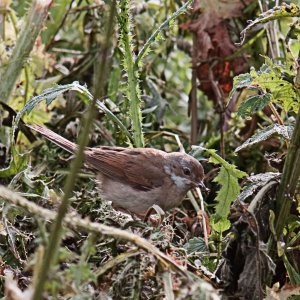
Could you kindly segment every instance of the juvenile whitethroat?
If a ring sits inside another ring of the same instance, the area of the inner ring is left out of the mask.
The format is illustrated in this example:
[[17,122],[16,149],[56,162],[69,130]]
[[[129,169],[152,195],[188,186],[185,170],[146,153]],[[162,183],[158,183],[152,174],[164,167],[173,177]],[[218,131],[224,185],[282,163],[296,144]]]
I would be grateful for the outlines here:
[[[149,208],[156,204],[165,211],[180,205],[186,194],[191,189],[197,187],[203,187],[204,170],[199,161],[187,154],[174,152],[170,153],[155,149],[149,148],[128,148],[104,146],[99,148],[88,148],[84,151],[85,157],[85,162],[96,174],[96,179],[100,189],[101,194],[104,200],[111,201],[114,207],[118,209],[122,209],[138,215],[145,215]],[[39,125],[26,125],[30,128],[38,132],[55,144],[71,153],[76,153],[78,146],[74,143],[46,128]]]

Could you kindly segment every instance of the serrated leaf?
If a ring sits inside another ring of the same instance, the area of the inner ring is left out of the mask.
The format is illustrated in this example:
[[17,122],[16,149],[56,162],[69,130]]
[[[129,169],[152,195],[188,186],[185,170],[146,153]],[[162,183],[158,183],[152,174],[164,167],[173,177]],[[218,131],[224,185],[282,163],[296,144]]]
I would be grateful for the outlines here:
[[[279,71],[277,66],[272,66],[264,64],[261,68],[259,72],[252,72],[253,81],[252,84],[259,87],[266,93],[270,93],[272,96],[272,101],[273,101],[279,104],[287,111],[291,109],[298,112],[299,106],[298,98],[295,91],[293,87],[293,84],[279,77]],[[282,67],[282,71],[284,70]]]
[[236,91],[243,88],[247,88],[251,85],[252,81],[252,77],[249,73],[245,73],[234,77],[233,83],[233,87],[230,93],[229,98],[231,98]]
[[266,140],[274,134],[276,133],[288,140],[290,140],[293,131],[293,127],[291,126],[287,126],[275,124],[267,127],[262,130],[261,130],[248,139],[240,146],[236,148],[235,152],[237,152],[247,147],[258,143],[262,141]]
[[246,174],[241,176],[235,176],[238,175],[238,170],[226,169],[222,166],[218,175],[213,181],[218,183],[221,187],[217,194],[216,198],[215,198],[218,202],[215,208],[216,212],[216,216],[217,220],[225,218],[229,215],[231,203],[237,198],[240,192],[240,187],[237,179],[246,176]]
[[215,164],[219,164],[223,166],[226,169],[231,170],[236,177],[241,178],[248,175],[244,172],[237,169],[236,170],[236,166],[231,164],[227,162],[221,157],[217,154],[216,155],[216,150],[212,149],[208,149],[202,148],[211,156],[209,159],[210,162]]
[[215,216],[211,218],[211,225],[213,229],[217,232],[221,233],[229,229],[231,225],[230,221],[226,218],[217,218],[219,217],[215,215]]
[[208,250],[204,240],[203,239],[198,237],[195,237],[191,239],[183,247],[187,250],[188,254],[191,254],[197,252],[207,252]]
[[26,169],[26,168],[28,164],[28,154],[19,154],[15,148],[16,147],[12,147],[11,149],[12,153],[11,162],[10,160],[10,165],[6,168],[0,170],[0,177],[3,178],[16,175]]
[[53,100],[54,100],[60,95],[65,92],[70,90],[77,91],[80,93],[84,93],[91,100],[93,97],[90,93],[85,86],[80,85],[79,82],[76,81],[70,84],[55,86],[55,87],[44,90],[41,94],[37,96],[30,99],[25,105],[22,110],[18,113],[16,117],[15,124],[17,125],[19,121],[25,112],[30,113],[37,104],[44,100],[45,100],[47,105],[51,104]]
[[269,58],[265,56],[265,64],[263,64],[257,72],[253,67],[249,73],[242,74],[235,77],[233,88],[230,94],[230,98],[236,90],[244,88],[251,90],[260,90],[263,94],[249,97],[241,106],[238,112],[243,117],[260,110],[270,101],[277,103],[286,111],[291,110],[297,112],[299,108],[300,104],[294,88],[293,81],[290,79],[294,77],[289,64],[283,65],[277,65]]
[[237,169],[235,165],[230,164],[218,155],[216,154],[215,150],[207,149],[206,150],[211,156],[209,161],[215,164],[220,164],[221,166],[219,174],[215,177],[214,182],[217,182],[221,187],[217,194],[216,198],[214,199],[218,201],[215,209],[216,211],[216,222],[221,219],[226,219],[229,213],[231,204],[238,196],[240,192],[240,187],[237,179],[247,176],[247,173],[244,172]]
[[25,113],[27,113],[31,112],[36,105],[45,100],[47,105],[51,104],[57,97],[65,92],[72,90],[73,91],[77,91],[85,96],[80,98],[85,102],[91,101],[93,98],[92,94],[90,93],[86,87],[87,86],[80,85],[79,82],[75,81],[73,83],[64,85],[59,85],[45,90],[39,95],[32,98],[28,101],[27,101],[25,105],[17,115],[13,126],[12,138],[12,142],[13,144],[13,140],[14,134],[20,120]]
[[267,173],[263,173],[254,175],[247,178],[247,182],[243,190],[238,197],[238,200],[243,202],[244,201],[250,196],[256,193],[257,189],[258,190],[273,180],[277,180],[276,181],[280,179],[280,173],[268,172]]
[[245,117],[249,116],[257,112],[262,110],[270,101],[272,97],[273,96],[269,93],[265,93],[267,94],[257,95],[255,95],[251,96],[241,103],[240,107],[238,109],[238,115],[244,118]]
[[272,69],[271,66],[272,66],[269,62],[271,61],[267,60],[267,63],[262,64],[262,65],[259,70],[259,72],[252,73],[252,75],[257,74],[255,75],[260,75],[266,73],[270,73]]

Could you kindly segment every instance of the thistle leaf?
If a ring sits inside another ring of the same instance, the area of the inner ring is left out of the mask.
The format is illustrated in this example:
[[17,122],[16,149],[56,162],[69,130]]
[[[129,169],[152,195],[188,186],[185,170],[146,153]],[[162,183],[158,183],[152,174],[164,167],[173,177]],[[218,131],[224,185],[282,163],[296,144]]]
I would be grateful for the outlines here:
[[21,172],[27,168],[28,164],[28,160],[29,158],[28,153],[24,154],[19,154],[15,148],[15,146],[13,146],[12,148],[11,146],[12,157],[10,163],[10,165],[6,168],[0,170],[0,178],[3,178],[13,176]]
[[276,133],[281,136],[288,140],[291,138],[293,130],[293,126],[287,126],[275,124],[267,127],[262,130],[258,131],[258,132],[248,139],[240,146],[236,148],[235,152],[237,152],[247,147],[258,143],[262,141],[266,140]]
[[237,169],[235,165],[230,164],[214,152],[216,150],[206,149],[206,150],[211,156],[209,161],[215,164],[221,165],[219,174],[215,177],[214,182],[217,182],[222,188],[219,190],[215,199],[218,202],[215,209],[216,209],[215,224],[221,219],[227,219],[230,210],[230,206],[233,201],[237,198],[240,192],[240,187],[237,179],[247,176],[247,173],[244,172]]

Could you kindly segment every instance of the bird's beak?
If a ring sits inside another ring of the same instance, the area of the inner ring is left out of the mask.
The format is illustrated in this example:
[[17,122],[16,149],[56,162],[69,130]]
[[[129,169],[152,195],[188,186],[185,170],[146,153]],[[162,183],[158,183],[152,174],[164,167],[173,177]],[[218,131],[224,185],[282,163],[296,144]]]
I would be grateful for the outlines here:
[[197,187],[199,187],[203,192],[207,192],[211,191],[207,188],[203,182],[204,181],[200,181],[200,183],[199,181]]

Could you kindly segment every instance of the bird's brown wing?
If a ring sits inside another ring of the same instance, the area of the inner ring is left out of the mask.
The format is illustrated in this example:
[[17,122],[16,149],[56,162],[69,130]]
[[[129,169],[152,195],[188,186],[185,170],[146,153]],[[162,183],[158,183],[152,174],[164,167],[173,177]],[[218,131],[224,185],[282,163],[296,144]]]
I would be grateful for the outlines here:
[[163,157],[158,158],[155,156],[148,156],[145,158],[144,152],[137,154],[137,157],[141,155],[141,159],[133,158],[135,159],[129,159],[127,163],[126,176],[131,184],[140,190],[148,190],[162,186],[164,183],[163,177],[165,175],[163,167]]
[[[163,154],[157,150],[140,148],[131,149],[119,147],[113,147],[106,146],[99,148],[86,148],[85,153],[85,159],[88,165],[95,170],[115,180],[129,185],[136,189],[146,191],[160,186],[163,184],[162,177],[162,166]],[[38,132],[54,143],[66,150],[72,153],[76,151],[78,146],[52,131],[40,125],[26,125],[30,128]]]
[[146,191],[163,185],[162,174],[161,167],[153,156],[154,161],[147,157],[146,159],[144,152],[134,149],[118,148],[116,151],[111,148],[100,149],[86,150],[86,161],[89,166],[106,176],[122,183],[127,184],[136,189]]

